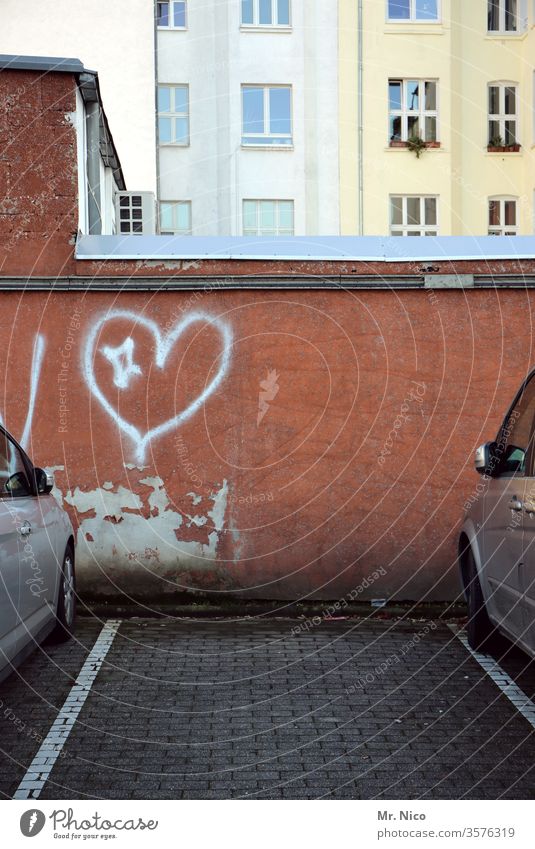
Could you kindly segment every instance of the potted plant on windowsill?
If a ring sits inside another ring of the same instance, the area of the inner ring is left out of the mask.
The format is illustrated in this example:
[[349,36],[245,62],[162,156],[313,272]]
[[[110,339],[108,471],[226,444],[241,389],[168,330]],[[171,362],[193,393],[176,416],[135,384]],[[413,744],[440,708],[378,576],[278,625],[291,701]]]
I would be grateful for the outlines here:
[[487,151],[495,153],[518,152],[520,151],[520,144],[505,144],[501,136],[493,136],[489,141],[487,147]]
[[414,135],[408,138],[407,143],[407,149],[414,153],[419,160],[422,152],[426,149],[426,143],[420,136]]

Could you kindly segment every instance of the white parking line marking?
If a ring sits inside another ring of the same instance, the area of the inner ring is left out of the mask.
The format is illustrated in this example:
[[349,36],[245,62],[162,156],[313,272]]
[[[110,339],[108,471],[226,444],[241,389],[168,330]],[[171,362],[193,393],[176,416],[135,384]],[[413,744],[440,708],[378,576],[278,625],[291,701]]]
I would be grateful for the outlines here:
[[17,789],[13,797],[15,799],[23,799],[38,798],[64,746],[75,723],[120,626],[122,620],[107,620],[100,633],[61,709]]
[[499,665],[492,657],[473,650],[469,645],[465,634],[454,625],[449,625],[450,628],[457,637],[463,644],[467,650],[476,660],[493,681],[507,697],[522,716],[535,728],[535,706],[530,698],[521,690],[504,670]]

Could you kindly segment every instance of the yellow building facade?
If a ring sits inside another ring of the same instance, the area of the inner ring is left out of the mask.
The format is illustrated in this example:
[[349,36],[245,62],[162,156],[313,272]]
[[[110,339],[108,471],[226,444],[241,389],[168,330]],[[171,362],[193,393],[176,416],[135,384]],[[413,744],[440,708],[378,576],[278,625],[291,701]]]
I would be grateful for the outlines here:
[[535,3],[529,0],[339,0],[340,217],[341,234],[374,235],[528,235],[534,233],[535,151]]

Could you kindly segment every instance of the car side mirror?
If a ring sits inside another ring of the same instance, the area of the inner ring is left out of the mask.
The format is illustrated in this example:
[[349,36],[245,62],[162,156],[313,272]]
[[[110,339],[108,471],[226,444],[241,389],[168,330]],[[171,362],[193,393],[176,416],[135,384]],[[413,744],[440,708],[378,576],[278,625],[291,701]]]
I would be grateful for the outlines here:
[[480,446],[479,446],[475,453],[475,469],[480,474],[485,474],[492,476],[493,473],[498,464],[499,460],[496,452],[497,442],[488,442]]
[[40,468],[35,468],[34,471],[37,490],[38,494],[49,494],[54,487],[54,477],[52,473],[48,473],[44,470]]

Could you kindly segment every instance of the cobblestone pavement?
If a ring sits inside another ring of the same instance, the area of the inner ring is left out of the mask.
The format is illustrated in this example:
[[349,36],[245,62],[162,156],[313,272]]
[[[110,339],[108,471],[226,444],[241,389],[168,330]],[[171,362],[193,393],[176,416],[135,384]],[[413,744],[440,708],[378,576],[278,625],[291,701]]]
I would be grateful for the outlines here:
[[[164,619],[124,619],[77,720],[40,796],[49,799],[88,798],[405,798],[535,798],[535,732],[444,623],[349,620],[311,624],[297,620],[179,621]],[[79,620],[76,640],[64,645],[45,645],[0,686],[1,795],[11,798],[49,729],[104,624],[91,618]],[[506,645],[503,666],[532,700],[535,693],[535,666],[523,653]]]

